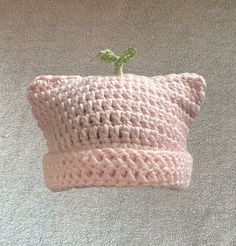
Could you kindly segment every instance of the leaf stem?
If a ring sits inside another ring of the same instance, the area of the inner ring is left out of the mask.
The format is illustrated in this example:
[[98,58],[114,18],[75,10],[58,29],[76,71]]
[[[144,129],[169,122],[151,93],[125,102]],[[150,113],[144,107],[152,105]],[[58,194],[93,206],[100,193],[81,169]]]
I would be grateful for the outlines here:
[[119,57],[118,59],[114,64],[114,71],[116,75],[121,75],[123,72],[123,66],[124,64],[120,59]]

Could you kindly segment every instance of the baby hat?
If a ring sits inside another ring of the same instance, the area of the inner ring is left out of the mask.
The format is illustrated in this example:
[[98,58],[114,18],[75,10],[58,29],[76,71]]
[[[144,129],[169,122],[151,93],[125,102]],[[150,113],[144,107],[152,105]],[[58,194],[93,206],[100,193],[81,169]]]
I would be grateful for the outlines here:
[[123,74],[120,70],[120,75],[108,76],[57,76],[47,75],[39,76],[28,86],[28,99],[32,107],[32,112],[47,141],[48,151],[43,157],[43,172],[46,185],[51,191],[61,191],[73,188],[97,186],[115,187],[150,186],[183,189],[189,185],[191,177],[193,159],[187,149],[187,139],[190,128],[199,111],[205,96],[206,86],[203,77],[193,73],[172,74],[164,76],[156,76],[150,77],[132,74]]

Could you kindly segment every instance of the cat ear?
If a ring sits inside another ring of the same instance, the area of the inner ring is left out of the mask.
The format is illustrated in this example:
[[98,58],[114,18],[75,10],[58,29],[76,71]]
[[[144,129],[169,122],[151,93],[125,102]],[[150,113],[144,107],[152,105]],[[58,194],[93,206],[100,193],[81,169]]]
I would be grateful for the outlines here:
[[203,77],[197,74],[193,73],[185,73],[180,75],[182,84],[184,85],[186,89],[186,93],[185,93],[187,97],[188,98],[193,102],[194,102],[200,106],[203,102],[205,97],[206,87],[206,83]]
[[194,73],[184,73],[180,74],[172,74],[165,76],[159,76],[155,77],[155,81],[159,81],[161,87],[165,88],[166,93],[167,92],[169,100],[171,101],[172,105],[176,105],[180,108],[183,113],[182,117],[187,125],[190,127],[197,115],[200,110],[201,105],[204,101],[206,89],[206,83],[203,77]]
[[177,86],[178,89],[180,93],[180,97],[177,98],[177,103],[190,117],[189,122],[188,120],[188,125],[191,126],[198,113],[205,98],[206,88],[206,83],[203,77],[197,74],[193,73],[184,73],[179,75],[180,82],[180,86],[179,87]]

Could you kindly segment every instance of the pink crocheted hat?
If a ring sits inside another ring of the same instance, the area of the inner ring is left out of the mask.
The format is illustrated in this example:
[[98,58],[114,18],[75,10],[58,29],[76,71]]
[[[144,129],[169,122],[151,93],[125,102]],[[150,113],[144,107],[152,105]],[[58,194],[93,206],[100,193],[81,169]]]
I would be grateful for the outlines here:
[[204,80],[201,76],[192,73],[172,74],[165,76],[146,77],[138,75],[122,74],[115,76],[39,76],[28,86],[28,99],[32,106],[32,112],[47,141],[48,151],[43,157],[43,167],[45,183],[51,191],[60,191],[72,188],[95,186],[152,186],[182,189],[188,186],[191,176],[193,159],[187,150],[187,138],[190,127],[197,115],[205,96],[206,85]]

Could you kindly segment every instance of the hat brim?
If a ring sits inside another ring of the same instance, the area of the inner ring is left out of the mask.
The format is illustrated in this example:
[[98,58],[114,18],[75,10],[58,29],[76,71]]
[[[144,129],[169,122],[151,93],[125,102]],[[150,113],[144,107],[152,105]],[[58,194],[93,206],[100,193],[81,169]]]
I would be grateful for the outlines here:
[[187,151],[183,152],[166,151],[146,150],[134,149],[128,148],[124,149],[120,148],[104,148],[100,149],[78,150],[53,154],[49,153],[45,154],[43,158],[43,167],[45,183],[49,189],[55,192],[62,191],[74,188],[91,187],[141,187],[145,186],[156,187],[162,187],[174,189],[183,189],[189,186],[192,170],[192,164],[193,160],[191,155]]

